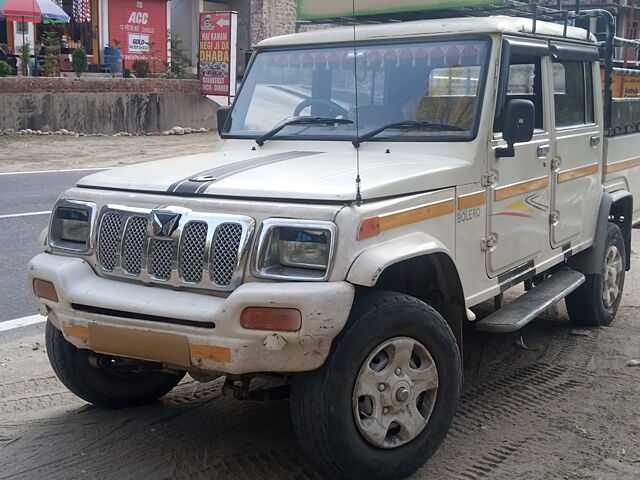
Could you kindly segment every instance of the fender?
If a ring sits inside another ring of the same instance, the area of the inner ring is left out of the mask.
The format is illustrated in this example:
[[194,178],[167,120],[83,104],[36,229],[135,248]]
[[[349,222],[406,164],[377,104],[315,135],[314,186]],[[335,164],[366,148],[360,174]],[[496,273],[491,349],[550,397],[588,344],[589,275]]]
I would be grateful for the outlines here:
[[[607,225],[610,220],[618,224],[622,231],[626,247],[626,260],[627,270],[630,270],[630,265],[631,251],[630,247],[631,233],[631,217],[633,209],[632,204],[633,199],[630,192],[623,190],[619,190],[614,192],[604,193],[600,204],[596,229],[593,245],[588,249],[570,258],[568,262],[571,267],[584,274],[601,274],[602,267],[600,263],[604,253],[607,230]],[[616,205],[623,205],[625,202],[629,202],[630,210],[623,215],[624,220],[620,219],[619,212],[615,212]]]
[[373,287],[384,270],[390,266],[402,261],[432,253],[443,253],[452,258],[452,254],[444,244],[432,236],[422,232],[416,232],[408,235],[390,240],[374,246],[360,254],[352,264],[346,280],[353,284],[368,287]]

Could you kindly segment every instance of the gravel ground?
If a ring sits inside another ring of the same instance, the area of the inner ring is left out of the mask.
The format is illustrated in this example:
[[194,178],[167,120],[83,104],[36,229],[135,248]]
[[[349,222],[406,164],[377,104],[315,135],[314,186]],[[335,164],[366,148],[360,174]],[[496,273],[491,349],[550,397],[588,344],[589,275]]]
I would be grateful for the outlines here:
[[0,172],[11,172],[101,167],[116,167],[140,162],[214,150],[219,139],[217,133],[210,132],[178,136],[100,137],[34,136],[0,136]]
[[[413,480],[640,480],[640,366],[627,366],[627,360],[640,359],[640,238],[635,234],[632,265],[618,318],[610,327],[599,329],[576,329],[568,325],[565,308],[557,306],[515,335],[474,334],[465,343],[465,386],[457,416],[447,439],[431,461],[414,475]],[[323,478],[305,460],[294,437],[287,400],[264,403],[237,400],[222,392],[220,379],[203,385],[188,378],[162,400],[149,407],[109,411],[91,407],[67,391],[55,377],[45,357],[42,326],[37,333],[0,335],[0,479],[116,479],[127,478],[204,480],[213,478],[230,479],[298,480]],[[175,137],[122,137],[84,138],[0,137],[0,171],[17,171],[116,166],[140,161],[214,150],[217,138],[213,133]]]
[[[637,480],[640,476],[640,367],[626,366],[629,359],[640,358],[639,288],[640,284],[640,237],[634,238],[633,261],[635,268],[627,278],[626,292],[616,321],[610,327],[598,329],[577,329],[569,326],[563,306],[554,307],[515,335],[477,334],[468,338],[465,347],[465,385],[459,410],[449,435],[433,459],[413,476],[413,480],[567,480]],[[301,454],[291,427],[288,401],[259,402],[234,400],[232,395],[222,393],[220,379],[203,385],[187,379],[158,403],[148,407],[109,411],[91,407],[69,393],[57,380],[47,362],[41,333],[4,341],[0,335],[0,479],[113,479],[130,478],[204,480],[210,478],[284,480],[322,479]]]

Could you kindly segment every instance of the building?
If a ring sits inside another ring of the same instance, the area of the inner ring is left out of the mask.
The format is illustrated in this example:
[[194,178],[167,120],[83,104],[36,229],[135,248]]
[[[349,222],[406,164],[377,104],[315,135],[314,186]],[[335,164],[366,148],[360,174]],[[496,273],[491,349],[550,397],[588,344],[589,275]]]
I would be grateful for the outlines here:
[[182,46],[187,54],[191,59],[194,73],[195,73],[198,59],[198,30],[199,14],[203,12],[226,11],[238,11],[238,71],[241,75],[246,65],[251,46],[263,39],[273,36],[294,32],[296,23],[296,0],[221,0],[217,1],[195,0],[171,0],[171,32],[182,39]]
[[57,31],[60,35],[62,56],[68,55],[80,45],[87,51],[90,63],[100,64],[105,63],[104,47],[108,45],[116,46],[121,49],[127,66],[131,66],[135,59],[141,58],[157,62],[163,66],[168,60],[168,36],[170,31],[171,13],[169,0],[53,0],[58,2],[72,20],[68,24],[50,25],[0,21],[0,43],[7,43],[15,52],[19,52],[23,43],[28,43],[33,51],[34,45],[38,45],[45,31]]

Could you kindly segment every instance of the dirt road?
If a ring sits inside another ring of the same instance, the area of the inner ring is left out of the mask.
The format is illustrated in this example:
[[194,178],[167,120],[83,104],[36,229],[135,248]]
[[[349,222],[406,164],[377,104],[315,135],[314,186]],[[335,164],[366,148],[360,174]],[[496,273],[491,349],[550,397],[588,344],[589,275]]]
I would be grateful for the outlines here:
[[[516,335],[498,336],[479,334],[467,341],[465,356],[466,383],[456,421],[441,450],[412,478],[419,479],[456,479],[535,480],[566,479],[631,480],[640,478],[640,367],[625,366],[628,359],[640,357],[640,332],[638,287],[640,283],[640,237],[636,236],[633,255],[636,268],[628,278],[625,297],[617,321],[610,327],[597,330],[571,328],[566,322],[566,314],[562,308],[553,309]],[[297,445],[289,418],[289,407],[286,401],[263,403],[237,401],[221,392],[220,381],[204,384],[186,381],[160,402],[150,407],[111,411],[92,408],[68,393],[52,374],[42,347],[32,350],[42,339],[40,334],[3,344],[0,338],[0,479],[132,478],[159,479],[322,479],[305,460]]]
[[[640,237],[636,234],[633,251],[634,268],[627,279],[625,296],[616,322],[610,327],[597,330],[571,328],[563,308],[555,308],[517,334],[497,336],[478,334],[468,338],[465,345],[465,385],[459,411],[449,436],[434,458],[412,478],[435,480],[559,480],[640,480],[640,367],[625,366],[628,359],[640,359]],[[150,407],[110,411],[93,408],[66,391],[47,364],[42,332],[19,338],[0,335],[0,479],[241,479],[296,480],[323,478],[304,459],[294,437],[287,401],[264,403],[238,401],[222,393],[220,380],[203,385],[187,379],[161,401]],[[180,137],[94,138],[67,139],[0,137],[0,171],[103,166],[212,149],[216,137],[212,134]]]
[[42,136],[0,136],[0,172],[28,171],[98,167],[115,167],[139,162],[210,151],[214,149],[219,138],[216,133],[199,133],[179,136],[95,137]]

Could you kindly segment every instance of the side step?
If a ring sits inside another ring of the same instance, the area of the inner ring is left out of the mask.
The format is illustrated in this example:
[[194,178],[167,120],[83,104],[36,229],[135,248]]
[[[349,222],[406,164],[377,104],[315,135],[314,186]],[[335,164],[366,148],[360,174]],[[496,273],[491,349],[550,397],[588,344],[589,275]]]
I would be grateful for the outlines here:
[[507,333],[517,331],[533,320],[544,311],[565,297],[576,289],[586,280],[582,273],[569,269],[564,269],[557,272],[540,284],[499,310],[476,323],[476,328],[481,331],[496,333]]

